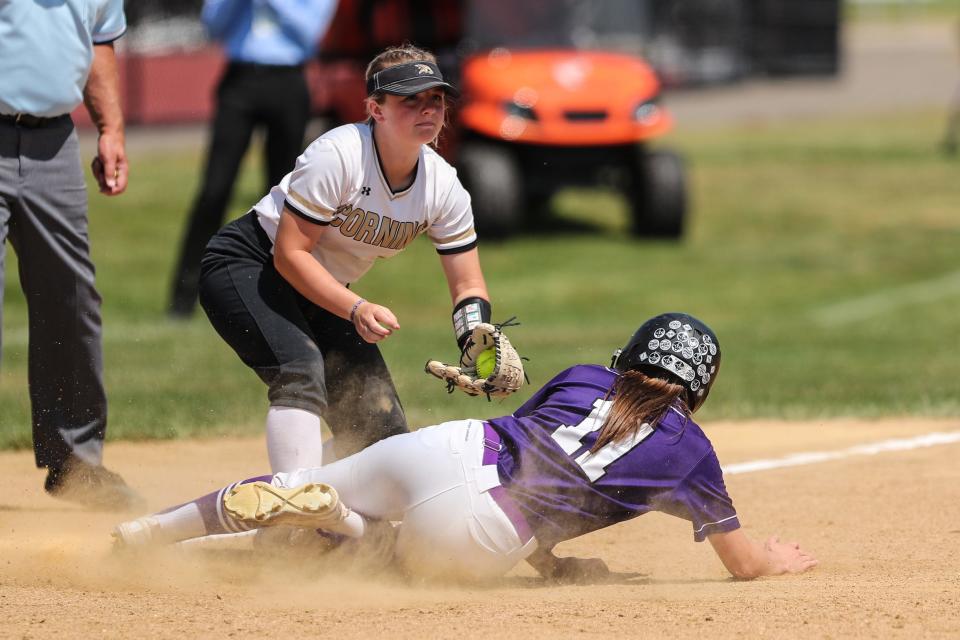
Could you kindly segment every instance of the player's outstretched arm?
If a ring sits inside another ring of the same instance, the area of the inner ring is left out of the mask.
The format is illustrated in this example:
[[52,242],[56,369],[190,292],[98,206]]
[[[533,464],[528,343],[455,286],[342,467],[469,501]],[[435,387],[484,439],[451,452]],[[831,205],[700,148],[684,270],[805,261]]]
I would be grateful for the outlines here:
[[609,569],[602,559],[594,558],[585,559],[572,557],[558,557],[553,554],[552,549],[539,549],[525,559],[545,579],[561,583],[584,584],[605,580],[609,577]]
[[786,573],[801,573],[814,567],[819,563],[811,554],[801,549],[798,542],[782,543],[777,536],[772,536],[762,544],[749,538],[740,528],[733,531],[709,535],[708,539],[724,565],[735,578],[748,580],[763,576],[780,575]]

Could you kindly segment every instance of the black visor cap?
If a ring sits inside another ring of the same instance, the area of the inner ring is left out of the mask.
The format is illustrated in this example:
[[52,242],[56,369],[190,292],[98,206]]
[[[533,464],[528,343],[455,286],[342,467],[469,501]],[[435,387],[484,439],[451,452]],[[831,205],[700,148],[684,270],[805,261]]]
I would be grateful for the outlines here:
[[446,82],[436,64],[426,61],[418,61],[405,63],[389,67],[374,74],[367,80],[367,91],[368,95],[379,92],[402,96],[410,96],[435,87],[440,87],[455,97],[459,93],[453,86]]

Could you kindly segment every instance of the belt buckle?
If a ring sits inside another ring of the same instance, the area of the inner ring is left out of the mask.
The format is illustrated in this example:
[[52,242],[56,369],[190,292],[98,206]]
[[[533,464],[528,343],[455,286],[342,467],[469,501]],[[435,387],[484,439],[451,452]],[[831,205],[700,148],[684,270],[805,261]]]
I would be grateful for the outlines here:
[[496,442],[484,437],[483,440],[483,446],[488,449],[496,453],[499,453],[503,450],[504,446],[502,442]]

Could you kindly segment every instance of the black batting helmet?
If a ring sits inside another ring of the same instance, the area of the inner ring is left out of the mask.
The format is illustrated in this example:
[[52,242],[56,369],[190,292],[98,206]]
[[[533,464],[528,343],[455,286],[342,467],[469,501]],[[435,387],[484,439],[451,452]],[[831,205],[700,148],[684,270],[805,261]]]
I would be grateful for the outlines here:
[[687,404],[691,412],[696,411],[704,402],[719,370],[721,354],[717,337],[709,327],[696,318],[687,314],[671,312],[659,315],[644,322],[624,347],[614,353],[610,367],[621,371],[638,370],[662,377],[664,370],[686,389]]

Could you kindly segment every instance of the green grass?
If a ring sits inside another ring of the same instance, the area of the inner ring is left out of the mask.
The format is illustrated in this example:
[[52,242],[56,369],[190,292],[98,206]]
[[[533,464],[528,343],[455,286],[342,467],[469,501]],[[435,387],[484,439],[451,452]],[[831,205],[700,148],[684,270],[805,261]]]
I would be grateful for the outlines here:
[[[723,370],[703,418],[947,415],[960,414],[960,292],[955,285],[906,305],[897,302],[911,287],[960,272],[960,163],[940,157],[934,147],[943,122],[935,113],[913,113],[895,117],[807,122],[778,126],[725,128],[678,135],[670,142],[688,157],[693,209],[688,235],[682,243],[637,241],[625,236],[627,210],[619,196],[601,191],[570,191],[556,199],[557,228],[498,244],[482,244],[481,253],[498,320],[517,314],[523,323],[509,334],[528,362],[532,387],[513,399],[493,403],[444,393],[442,385],[421,372],[427,358],[455,358],[449,319],[450,305],[436,255],[427,241],[419,240],[401,256],[377,266],[355,289],[366,297],[393,308],[403,328],[382,346],[413,426],[466,416],[487,417],[509,412],[561,368],[580,362],[605,363],[645,317],[666,310],[687,310],[704,319],[718,331],[724,351]],[[110,400],[110,438],[154,438],[260,432],[266,404],[265,389],[213,332],[202,314],[188,322],[168,322],[163,313],[171,266],[184,216],[195,188],[199,160],[192,152],[138,154],[129,193],[113,200],[92,195],[91,229],[99,286],[104,297],[106,383]],[[12,252],[8,252],[3,367],[0,371],[0,447],[30,446],[26,379],[26,319]],[[885,296],[889,307],[859,321],[817,321],[832,306],[869,295]],[[245,169],[232,213],[239,214],[259,196],[259,167],[251,162]],[[583,233],[562,232],[571,221],[591,226]]]
[[854,0],[845,0],[844,5],[844,17],[857,21],[913,21],[926,19],[931,20],[956,20],[960,14],[960,0],[867,0],[858,2]]

